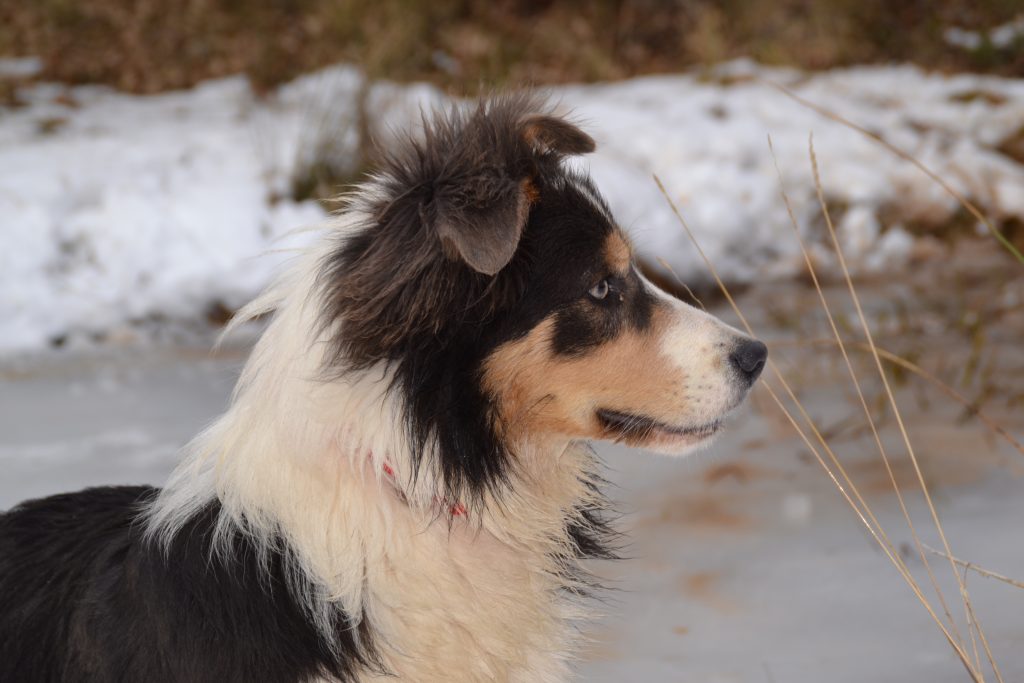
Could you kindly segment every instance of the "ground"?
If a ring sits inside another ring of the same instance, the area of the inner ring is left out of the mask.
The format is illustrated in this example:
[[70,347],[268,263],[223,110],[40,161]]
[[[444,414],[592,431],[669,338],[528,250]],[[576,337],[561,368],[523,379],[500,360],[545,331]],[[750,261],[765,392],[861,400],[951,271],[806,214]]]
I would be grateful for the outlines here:
[[[441,0],[429,3],[404,0],[294,0],[256,3],[233,0],[190,0],[171,11],[159,4],[126,0],[92,0],[86,4],[60,0],[0,3],[0,54],[38,57],[47,80],[109,84],[126,91],[149,93],[188,86],[205,79],[244,72],[264,89],[339,60],[356,63],[371,74],[398,80],[427,80],[460,94],[511,85],[613,80],[640,74],[675,72],[745,55],[770,64],[816,69],[863,63],[913,62],[929,69],[1018,75],[1024,62],[1024,37],[1018,0],[920,0],[895,4],[884,0],[694,0],[681,3],[652,0],[596,0],[571,3],[542,0]],[[0,102],[6,92],[0,81]]]
[[[681,460],[609,446],[601,448],[612,484],[609,492],[624,513],[620,526],[630,539],[623,560],[594,567],[611,588],[577,670],[584,681],[831,682],[949,683],[969,680],[939,631],[761,387],[724,436],[707,451]],[[102,483],[161,483],[176,461],[178,448],[223,408],[250,341],[244,337],[213,355],[204,340],[57,353],[5,364],[0,387],[0,509],[23,499]],[[1024,281],[1017,266],[989,242],[943,247],[905,271],[862,282],[859,289],[880,341],[951,382],[1013,435],[1024,432],[1019,393],[1024,377],[1024,351],[1020,346]],[[895,375],[898,398],[925,477],[955,555],[1015,578],[1024,580],[1024,545],[1021,541],[1023,456],[990,433],[961,406],[918,378]],[[827,336],[813,290],[804,282],[790,281],[750,288],[739,301],[828,439],[916,577],[927,582],[884,467],[859,417],[846,371],[833,350],[814,341]],[[1023,680],[1024,590],[970,573],[966,584],[1005,682]],[[924,543],[941,547],[890,413],[880,419],[896,477]],[[947,562],[930,557],[944,593],[965,637],[963,613]],[[870,358],[856,351],[856,366],[873,410],[882,413]],[[844,331],[857,323],[837,281],[826,287]],[[732,321],[726,307],[713,311]]]

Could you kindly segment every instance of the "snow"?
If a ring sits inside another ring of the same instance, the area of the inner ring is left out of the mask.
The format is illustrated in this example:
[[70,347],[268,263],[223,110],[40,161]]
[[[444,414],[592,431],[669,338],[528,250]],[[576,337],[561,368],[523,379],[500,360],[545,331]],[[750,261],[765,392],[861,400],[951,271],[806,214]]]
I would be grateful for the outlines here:
[[[596,131],[600,150],[589,163],[599,185],[606,193],[619,220],[635,229],[637,243],[646,255],[665,257],[682,277],[692,277],[703,269],[700,260],[649,176],[656,172],[693,229],[706,252],[726,278],[749,281],[766,274],[787,275],[800,268],[799,250],[779,190],[778,178],[767,140],[771,137],[783,181],[802,226],[813,239],[824,228],[814,193],[807,138],[813,133],[823,187],[845,239],[848,255],[862,267],[907,253],[878,254],[880,245],[905,246],[907,239],[882,239],[880,216],[887,216],[889,229],[917,220],[938,226],[956,212],[956,203],[916,168],[869,139],[798,104],[770,84],[777,81],[803,97],[883,134],[888,141],[911,153],[962,192],[985,204],[995,216],[1020,215],[1020,188],[1024,170],[993,149],[1018,131],[1024,116],[1024,82],[964,76],[949,78],[927,75],[911,67],[862,68],[811,75],[762,69],[743,63],[730,65],[733,85],[705,82],[694,76],[647,78],[617,85],[567,89],[564,98]],[[988,92],[1006,99],[1002,104],[960,100],[965,93]]]
[[42,60],[37,57],[26,57],[24,58],[0,58],[0,78],[10,78],[14,79],[35,77],[43,68]]
[[988,45],[998,49],[1006,49],[1012,47],[1016,41],[1024,39],[1024,14],[1005,23],[982,32],[969,30],[959,27],[949,27],[944,33],[944,38],[947,44],[967,50],[978,50]]
[[[0,111],[0,353],[32,351],[69,336],[110,336],[143,320],[193,320],[215,302],[233,309],[257,292],[294,247],[311,237],[292,229],[319,223],[326,214],[317,203],[289,198],[292,174],[320,158],[347,172],[358,169],[360,102],[370,131],[387,147],[397,130],[418,125],[420,108],[443,105],[447,98],[431,86],[367,83],[355,68],[339,66],[295,80],[269,96],[257,96],[242,77],[207,82],[189,91],[133,97],[94,86],[33,85],[18,91],[25,106]],[[1024,218],[1024,168],[996,148],[1020,131],[1024,115],[1024,81],[964,75],[944,77],[905,66],[857,68],[814,74],[761,67],[741,60],[703,74],[640,78],[619,83],[552,88],[552,99],[596,136],[599,152],[579,162],[588,168],[648,263],[664,259],[681,278],[704,279],[703,265],[651,177],[657,174],[722,274],[733,282],[792,275],[802,266],[768,144],[769,135],[802,231],[813,243],[825,239],[808,157],[808,137],[812,132],[825,190],[853,266],[874,271],[900,263],[910,250],[907,224],[939,225],[953,216],[958,206],[917,169],[861,135],[795,102],[771,84],[778,83],[863,125],[911,153],[997,218]]]

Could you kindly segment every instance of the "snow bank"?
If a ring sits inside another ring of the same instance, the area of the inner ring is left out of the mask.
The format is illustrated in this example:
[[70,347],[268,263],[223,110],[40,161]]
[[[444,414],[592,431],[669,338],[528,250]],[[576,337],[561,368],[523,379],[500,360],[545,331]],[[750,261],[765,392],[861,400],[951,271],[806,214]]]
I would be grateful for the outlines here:
[[[211,81],[192,90],[155,96],[127,96],[99,88],[40,85],[21,91],[26,106],[0,111],[0,352],[32,350],[70,334],[104,333],[147,318],[193,319],[215,301],[233,308],[255,293],[302,235],[281,240],[293,228],[318,222],[325,214],[317,204],[289,199],[291,174],[328,148],[330,160],[356,168],[360,126],[355,113],[363,101],[369,126],[386,144],[390,131],[417,124],[420,107],[440,104],[445,98],[428,86],[365,85],[355,69],[338,67],[294,81],[269,98],[257,98],[242,78]],[[931,76],[911,67],[858,68],[811,75],[736,62],[705,76],[648,77],[614,84],[555,88],[553,98],[596,135],[600,151],[584,160],[648,262],[665,259],[682,278],[703,278],[703,267],[650,176],[657,173],[723,274],[734,281],[792,274],[801,267],[766,140],[770,135],[803,231],[814,241],[822,238],[806,145],[813,131],[824,185],[852,259],[863,269],[879,269],[899,260],[910,242],[901,225],[940,224],[954,215],[957,206],[920,172],[872,142],[792,101],[769,84],[772,80],[869,128],[917,157],[997,217],[1024,217],[1024,168],[997,150],[1004,141],[1020,135],[1024,114],[1024,81],[968,76]]]
[[[315,83],[328,79],[323,75],[290,85],[273,102],[259,103],[242,77],[208,83],[189,91],[148,97],[128,96],[97,88],[41,86],[22,92],[29,105],[8,112],[0,122],[0,350],[27,350],[74,332],[104,333],[130,322],[153,318],[194,318],[214,301],[235,308],[265,284],[284,253],[264,253],[290,244],[278,241],[292,228],[322,220],[324,213],[317,203],[283,200],[293,167],[300,161],[323,116]],[[331,72],[331,88],[352,89],[360,79],[354,70]]]
[[792,100],[770,84],[774,82],[865,127],[918,158],[957,189],[989,210],[994,217],[1024,216],[1024,167],[996,150],[1003,141],[1024,133],[1024,82],[964,75],[950,78],[926,74],[913,67],[857,68],[813,75],[760,68],[741,62],[728,65],[707,81],[692,76],[645,78],[612,85],[568,88],[560,94],[596,134],[600,150],[589,162],[598,185],[605,191],[619,220],[634,231],[640,250],[650,258],[665,258],[682,277],[700,276],[703,266],[650,177],[656,172],[718,269],[731,280],[748,281],[766,275],[788,275],[804,267],[784,205],[768,140],[770,134],[783,181],[806,235],[821,242],[823,223],[815,196],[807,141],[812,132],[823,186],[849,255],[861,269],[878,269],[899,261],[910,245],[905,226],[940,226],[958,210],[956,203],[912,164],[900,160],[882,146]]

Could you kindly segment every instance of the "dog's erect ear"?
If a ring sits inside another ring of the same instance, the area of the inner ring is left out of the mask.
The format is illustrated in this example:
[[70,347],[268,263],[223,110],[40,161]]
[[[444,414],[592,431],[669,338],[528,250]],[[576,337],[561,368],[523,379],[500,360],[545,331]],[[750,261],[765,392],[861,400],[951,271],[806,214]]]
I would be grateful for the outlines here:
[[524,138],[537,150],[543,152],[551,152],[570,155],[592,153],[596,148],[595,140],[577,127],[559,118],[543,115],[535,115],[524,120]]
[[477,272],[494,276],[510,262],[517,248],[528,218],[532,195],[532,185],[528,179],[517,181],[511,179],[479,178],[468,186],[474,190],[467,195],[439,198],[435,227],[449,257],[458,257]]

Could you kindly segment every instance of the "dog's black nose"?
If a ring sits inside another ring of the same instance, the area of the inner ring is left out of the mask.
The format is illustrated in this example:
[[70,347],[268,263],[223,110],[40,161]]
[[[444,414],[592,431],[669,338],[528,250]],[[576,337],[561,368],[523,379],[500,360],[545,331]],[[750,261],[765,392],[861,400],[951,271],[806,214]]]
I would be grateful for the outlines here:
[[752,385],[761,373],[765,365],[767,357],[767,346],[758,340],[742,340],[729,356],[729,361],[739,374],[746,382],[748,386]]

